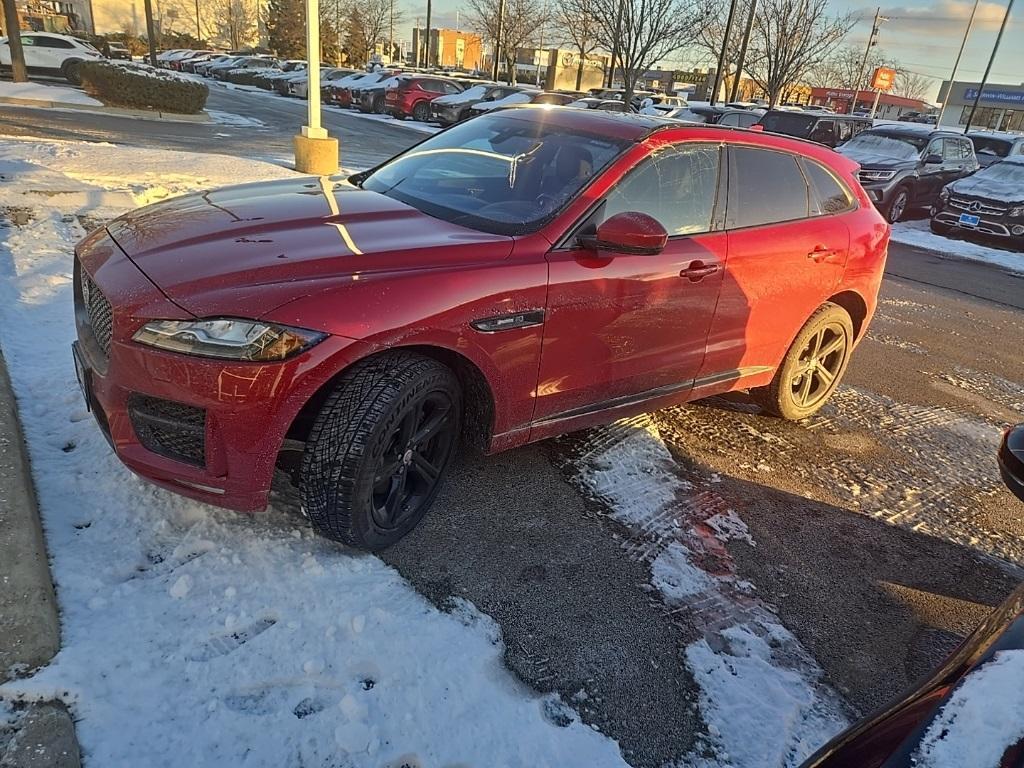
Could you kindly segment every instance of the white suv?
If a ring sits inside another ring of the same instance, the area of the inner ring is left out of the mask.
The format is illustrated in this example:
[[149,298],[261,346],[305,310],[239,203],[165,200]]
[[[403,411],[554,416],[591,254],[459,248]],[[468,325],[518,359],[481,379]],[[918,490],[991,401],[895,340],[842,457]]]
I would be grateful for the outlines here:
[[[32,74],[62,75],[71,83],[77,85],[81,83],[80,70],[82,61],[102,59],[102,54],[88,43],[70,36],[43,32],[22,32],[21,39],[27,71]],[[11,67],[11,53],[7,37],[0,38],[0,71],[9,71]]]

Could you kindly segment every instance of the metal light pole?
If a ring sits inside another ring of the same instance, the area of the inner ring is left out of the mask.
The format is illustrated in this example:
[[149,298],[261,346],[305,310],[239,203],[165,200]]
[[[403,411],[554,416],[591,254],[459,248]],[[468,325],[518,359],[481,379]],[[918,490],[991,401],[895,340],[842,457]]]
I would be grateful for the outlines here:
[[308,90],[307,111],[307,124],[301,127],[301,134],[293,137],[296,163],[296,168],[299,172],[320,175],[329,175],[337,172],[339,167],[337,139],[329,138],[327,132],[321,125],[319,0],[306,0],[306,41]]
[[619,49],[621,34],[621,27],[623,11],[623,7],[626,0],[619,0],[617,10],[615,26],[615,32],[613,41],[607,86],[610,89],[614,87],[614,81],[616,61],[619,57]]
[[501,50],[501,38],[503,34],[503,27],[505,4],[505,0],[499,0],[499,4],[497,24],[497,31],[494,42],[494,50],[492,66],[492,80],[497,81],[498,77],[499,65]]
[[982,93],[987,82],[1006,27],[1009,19],[1014,2],[1014,0],[1009,0],[1008,4],[987,65],[981,82],[979,86],[969,114],[967,123],[964,130],[965,135],[970,130]]
[[202,37],[200,23],[200,5],[199,0],[195,0],[196,33],[196,37],[197,41],[201,41]]
[[974,4],[952,71],[949,82],[949,86],[936,121],[937,126],[941,125],[943,116],[950,98],[956,78],[961,60],[970,32],[971,32],[980,0],[975,0]]
[[14,0],[3,0],[4,22],[5,32],[7,36],[11,54],[12,76],[13,82],[28,82],[27,74],[20,34],[20,23]]
[[388,60],[389,64],[393,63],[394,57],[394,0],[391,0],[389,7],[389,37]]
[[427,0],[426,19],[426,32],[425,67],[431,67],[431,21],[432,5],[431,0]]
[[737,72],[730,95],[730,102],[737,101],[741,75],[745,64],[745,58],[756,13],[757,0],[750,0],[750,9],[738,58],[737,67]]
[[722,81],[722,71],[725,65],[728,43],[731,36],[733,23],[736,9],[736,0],[730,0],[730,4],[729,11],[721,48],[719,55],[713,89],[709,101],[712,106],[716,104],[719,89]]
[[144,9],[146,20],[149,56],[150,63],[153,67],[157,67],[156,52],[157,45],[153,15],[152,4],[151,0],[144,0]]

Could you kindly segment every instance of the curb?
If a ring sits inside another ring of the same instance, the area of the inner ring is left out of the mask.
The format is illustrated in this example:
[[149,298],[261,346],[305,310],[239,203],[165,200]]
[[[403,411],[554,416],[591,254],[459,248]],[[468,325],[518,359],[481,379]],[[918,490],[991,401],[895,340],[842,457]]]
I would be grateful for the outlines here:
[[56,109],[80,111],[86,113],[103,114],[150,120],[159,120],[171,122],[206,123],[212,122],[210,116],[205,112],[195,115],[171,113],[94,105],[87,105],[57,101],[30,99],[0,96],[0,102],[19,106],[32,107],[44,109]]
[[74,724],[71,716],[62,702],[42,702],[28,706],[13,723],[13,732],[6,740],[6,745],[0,740],[0,768],[81,768],[81,756],[74,729]]

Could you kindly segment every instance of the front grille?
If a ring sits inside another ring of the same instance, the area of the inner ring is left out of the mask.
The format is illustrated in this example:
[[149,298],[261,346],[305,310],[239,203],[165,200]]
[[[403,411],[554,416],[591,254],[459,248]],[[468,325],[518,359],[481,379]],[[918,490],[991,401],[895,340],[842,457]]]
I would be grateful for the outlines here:
[[205,411],[200,408],[172,401],[135,393],[128,398],[128,410],[132,425],[139,442],[148,450],[171,459],[198,466],[205,466]]
[[80,268],[80,288],[83,304],[87,314],[90,328],[99,347],[105,356],[109,355],[112,333],[112,307],[86,272]]
[[950,197],[948,202],[950,207],[976,214],[994,216],[1003,216],[1008,210],[1008,206],[1005,206],[983,202],[979,200],[973,200],[955,195]]

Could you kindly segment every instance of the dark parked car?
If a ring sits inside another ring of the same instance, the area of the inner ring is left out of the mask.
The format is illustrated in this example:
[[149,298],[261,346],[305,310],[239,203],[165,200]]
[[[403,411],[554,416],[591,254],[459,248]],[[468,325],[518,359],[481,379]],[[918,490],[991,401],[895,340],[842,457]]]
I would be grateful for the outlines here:
[[581,109],[601,110],[611,112],[628,113],[632,111],[626,103],[620,100],[614,99],[604,99],[597,97],[587,97],[570,102],[564,106],[572,108]]
[[295,470],[306,514],[319,533],[374,551],[396,542],[419,522],[435,498],[460,435],[491,453],[657,408],[747,388],[769,412],[798,420],[817,412],[831,397],[874,313],[890,231],[855,180],[856,164],[821,146],[776,135],[683,125],[652,117],[527,106],[467,120],[342,183],[325,177],[262,182],[178,197],[125,215],[92,232],[77,246],[74,266],[77,368],[87,401],[122,462],[159,486],[221,506],[243,510],[263,508],[280,454],[303,454]]
[[1024,135],[1006,132],[994,131],[972,131],[968,135],[974,145],[975,151],[979,164],[984,167],[1006,158],[1024,155]]
[[383,79],[378,82],[352,89],[352,102],[350,106],[364,113],[384,114],[387,104],[387,93],[412,76],[407,74],[396,74],[391,77]]
[[961,134],[948,130],[937,130],[928,126],[914,123],[898,124],[894,123],[866,130],[837,150],[861,164],[859,178],[872,200],[889,222],[899,221],[910,208],[929,208],[938,201],[940,192],[946,184],[974,173],[979,167],[971,141]]
[[[1021,711],[1013,705],[1019,698],[1019,665],[1010,666],[993,675],[994,666],[1024,654],[1024,589],[1022,585],[987,618],[934,673],[924,681],[831,740],[802,764],[801,768],[918,768],[943,764],[960,768],[1022,768],[1024,764],[1024,740],[1020,735]],[[1004,481],[1011,492],[1024,502],[1024,424],[1007,430],[996,457]]]
[[401,79],[394,87],[385,89],[383,110],[400,120],[409,117],[421,122],[427,122],[431,117],[431,102],[438,97],[458,94],[464,91],[464,86],[452,79],[426,75],[416,75]]
[[868,118],[838,114],[814,110],[795,111],[785,110],[770,110],[761,117],[758,123],[766,132],[779,133],[806,139],[834,148],[842,145],[862,132],[872,127],[872,121]]
[[953,230],[997,238],[1024,252],[1024,155],[1017,155],[983,168],[972,175],[953,182],[943,188],[933,211],[930,225],[933,232],[947,234]]
[[121,43],[110,41],[107,46],[108,49],[107,56],[112,59],[127,60],[131,61],[132,57],[130,51]]

